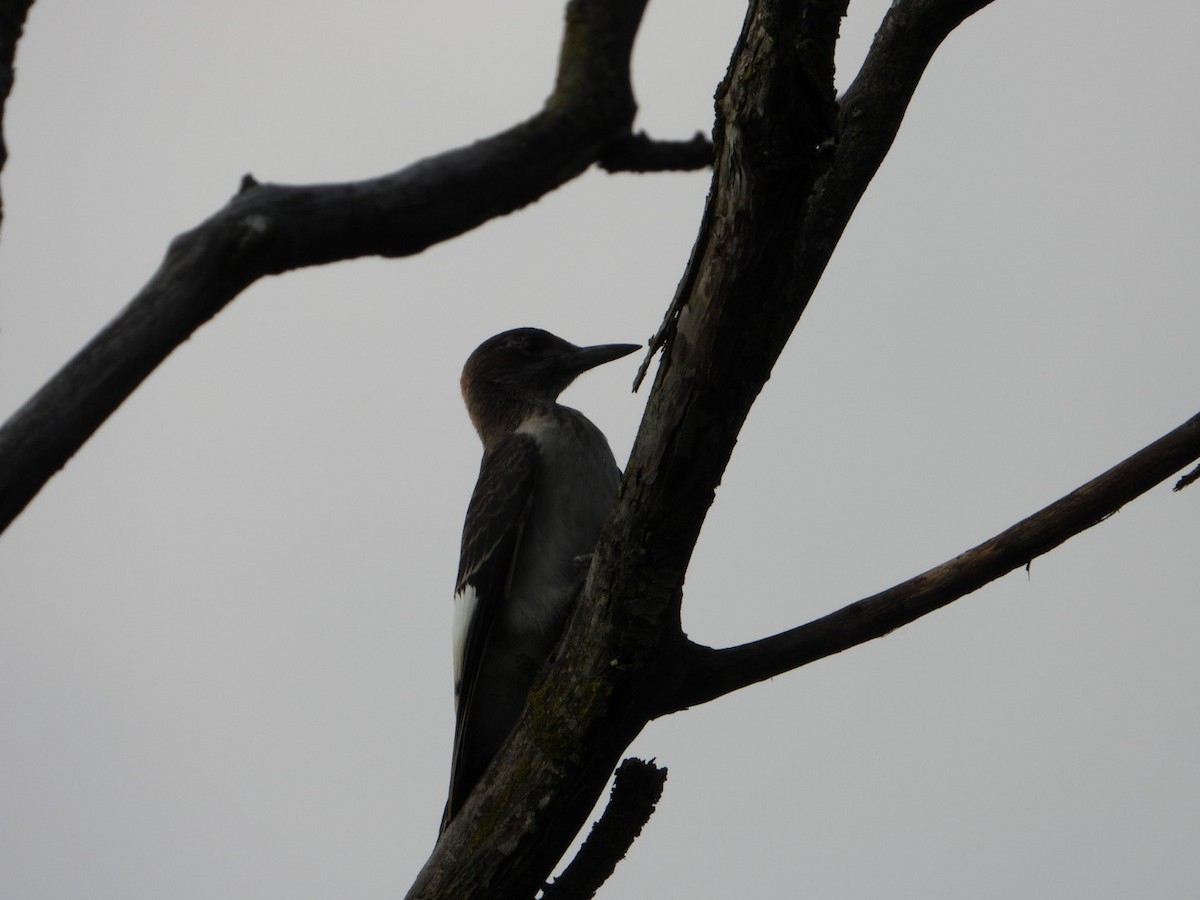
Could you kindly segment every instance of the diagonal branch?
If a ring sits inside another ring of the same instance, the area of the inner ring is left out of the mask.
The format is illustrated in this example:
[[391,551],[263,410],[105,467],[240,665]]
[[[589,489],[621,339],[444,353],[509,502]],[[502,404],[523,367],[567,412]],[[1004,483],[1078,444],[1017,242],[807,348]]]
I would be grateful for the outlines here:
[[623,859],[653,813],[661,796],[668,769],[656,766],[653,760],[648,762],[631,757],[623,761],[616,771],[608,805],[582,845],[575,858],[561,875],[543,889],[542,900],[585,900],[592,897],[615,870],[616,865]]
[[673,693],[663,699],[663,714],[708,701],[884,635],[950,603],[1036,558],[1115,513],[1124,505],[1200,457],[1200,414],[1089,482],[980,545],[916,577],[800,627],[737,647],[716,650],[688,642],[681,647],[680,667],[672,679]]
[[[810,130],[810,137],[820,141],[793,156],[799,169],[802,157],[817,151],[813,173],[815,180],[808,198],[797,255],[800,267],[789,299],[792,323],[776,343],[780,349],[806,305],[846,225],[894,141],[913,95],[935,51],[957,26],[993,0],[896,0],[885,16],[861,68],[846,94],[837,102],[836,125],[826,131],[819,125]],[[649,350],[635,380],[635,389],[642,383],[653,354],[661,350],[668,366],[682,308],[694,300],[698,279],[705,268],[706,253],[723,246],[718,231],[723,212],[714,205],[720,194],[718,171],[693,254],[663,321],[649,342]],[[845,5],[811,2],[811,13],[841,13]],[[818,110],[824,101],[813,96],[811,106]],[[832,58],[826,61],[832,82]],[[735,77],[732,67],[726,85]]]
[[827,198],[828,214],[846,222],[892,145],[916,89],[936,49],[965,19],[990,4],[993,0],[897,0],[884,17],[861,68],[839,103],[839,139],[835,162],[820,191]]
[[302,267],[371,255],[390,257],[409,255],[527,205],[586,170],[615,141],[627,135],[636,109],[629,74],[630,54],[646,0],[570,0],[556,85],[543,110],[528,120],[486,140],[421,161],[393,174],[360,182],[309,186],[260,185],[251,178],[223,209],[173,241],[160,268],[129,305],[0,428],[0,530],[4,529],[115,409],[181,343],[257,278]]

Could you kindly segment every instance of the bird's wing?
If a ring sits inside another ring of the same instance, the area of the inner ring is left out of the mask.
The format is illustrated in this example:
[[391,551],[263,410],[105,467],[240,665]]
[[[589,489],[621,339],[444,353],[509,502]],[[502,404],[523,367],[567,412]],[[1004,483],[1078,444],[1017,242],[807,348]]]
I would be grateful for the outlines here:
[[[485,570],[496,563],[498,549],[523,525],[531,503],[535,476],[540,455],[536,441],[529,433],[513,432],[483,458],[480,472],[468,509],[463,531],[456,591],[461,592],[467,584],[475,584],[489,576]],[[503,558],[505,566],[511,559]]]
[[464,762],[464,746],[476,683],[494,620],[506,600],[511,569],[530,510],[540,455],[536,439],[525,433],[513,433],[485,455],[464,524],[455,599],[454,654],[456,724],[450,795],[446,821],[470,792],[481,772],[470,772],[478,766]]
[[531,504],[539,454],[536,441],[527,434],[513,433],[484,457],[464,523],[456,588],[455,657],[455,694],[461,711],[464,689],[469,688],[470,676],[477,669],[484,638],[496,610],[506,596],[511,567]]

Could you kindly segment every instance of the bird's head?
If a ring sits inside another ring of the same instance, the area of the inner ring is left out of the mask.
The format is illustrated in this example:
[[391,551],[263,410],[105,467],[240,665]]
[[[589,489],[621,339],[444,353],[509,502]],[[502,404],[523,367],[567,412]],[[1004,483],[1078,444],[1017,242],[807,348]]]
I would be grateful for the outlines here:
[[460,381],[463,397],[472,420],[484,443],[489,444],[489,436],[512,428],[531,412],[552,406],[561,392],[583,372],[636,351],[641,346],[633,344],[610,344],[580,347],[541,329],[525,327],[507,331],[487,339],[470,355],[464,367]]

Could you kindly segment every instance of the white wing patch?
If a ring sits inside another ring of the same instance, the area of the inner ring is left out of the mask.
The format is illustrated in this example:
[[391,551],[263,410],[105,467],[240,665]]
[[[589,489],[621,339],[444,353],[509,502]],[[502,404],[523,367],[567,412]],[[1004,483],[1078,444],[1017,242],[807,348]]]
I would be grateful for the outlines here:
[[453,668],[455,701],[457,706],[462,684],[462,673],[466,645],[471,623],[478,604],[478,595],[474,586],[466,584],[461,592],[455,593],[452,633]]

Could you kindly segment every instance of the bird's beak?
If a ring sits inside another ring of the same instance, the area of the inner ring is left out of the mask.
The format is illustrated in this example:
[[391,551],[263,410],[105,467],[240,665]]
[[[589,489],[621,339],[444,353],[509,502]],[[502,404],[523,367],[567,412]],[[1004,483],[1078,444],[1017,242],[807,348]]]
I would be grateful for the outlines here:
[[621,358],[641,349],[641,345],[633,344],[606,344],[575,348],[567,363],[573,376],[605,363]]

